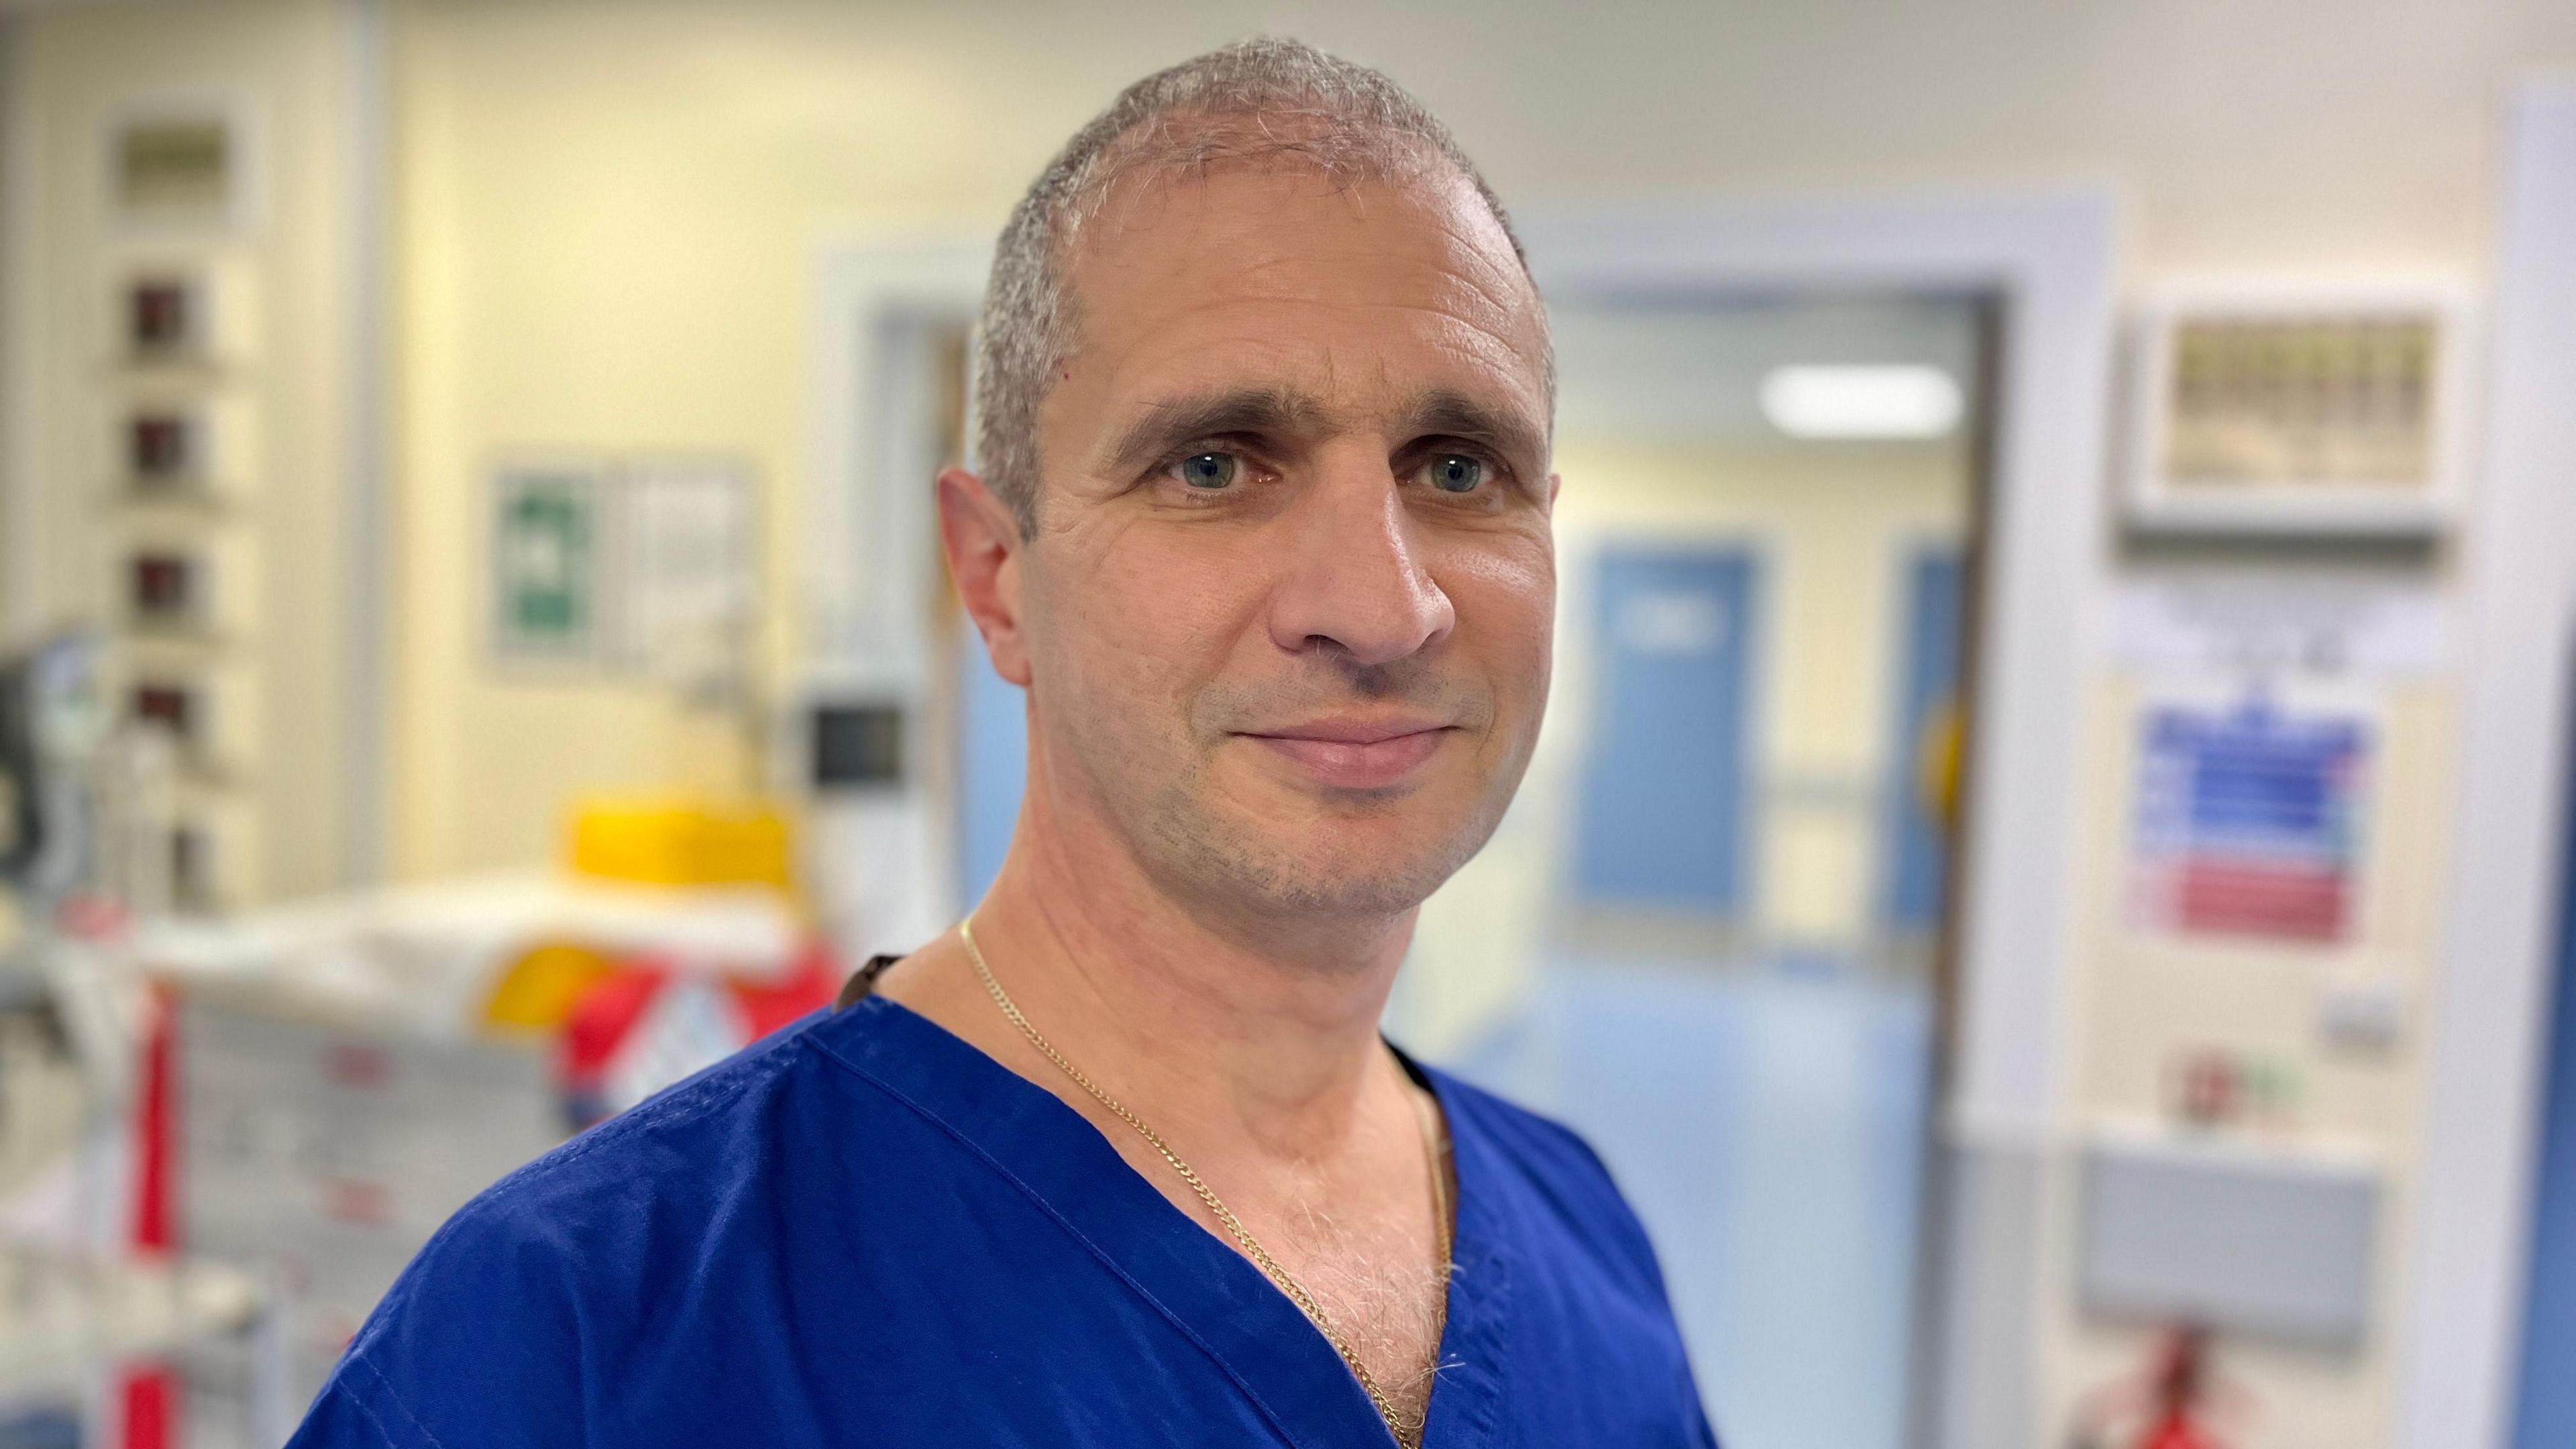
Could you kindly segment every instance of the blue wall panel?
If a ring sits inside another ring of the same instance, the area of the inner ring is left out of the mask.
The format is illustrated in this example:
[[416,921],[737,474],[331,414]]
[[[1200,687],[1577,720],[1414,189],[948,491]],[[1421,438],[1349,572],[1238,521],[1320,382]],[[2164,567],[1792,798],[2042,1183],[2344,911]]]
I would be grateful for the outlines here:
[[957,663],[961,714],[957,833],[961,903],[968,910],[979,902],[998,872],[1012,836],[1026,784],[1026,694],[996,675],[977,632],[969,625],[960,629],[961,653]]
[[1903,590],[1905,613],[1899,627],[1905,642],[1897,688],[1898,716],[1889,773],[1891,783],[1883,910],[1887,924],[1903,928],[1929,928],[1937,924],[1942,907],[1946,867],[1945,833],[1925,802],[1920,784],[1921,752],[1927,732],[1940,712],[1951,705],[1958,687],[1963,641],[1963,563],[1957,551],[1945,548],[1921,552],[1909,560]]

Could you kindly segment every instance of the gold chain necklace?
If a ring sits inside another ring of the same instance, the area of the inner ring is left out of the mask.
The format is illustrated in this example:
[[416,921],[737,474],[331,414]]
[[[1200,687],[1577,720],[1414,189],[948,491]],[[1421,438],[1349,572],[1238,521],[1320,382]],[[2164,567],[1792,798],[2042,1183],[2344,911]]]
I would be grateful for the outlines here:
[[[971,912],[959,925],[960,939],[988,995],[1030,1044],[1102,1106],[1140,1135],[1176,1172],[1251,1261],[1316,1325],[1350,1369],[1399,1444],[1416,1445],[1424,1424],[1402,1421],[1357,1352],[1332,1325],[1318,1301],[1257,1241],[1200,1176],[1154,1130],[1082,1072],[1029,1022],[995,977],[973,937]],[[1444,1295],[1452,1257],[1447,1185],[1436,1118],[1416,1093],[1414,1103],[1430,1162],[1441,1283]]]

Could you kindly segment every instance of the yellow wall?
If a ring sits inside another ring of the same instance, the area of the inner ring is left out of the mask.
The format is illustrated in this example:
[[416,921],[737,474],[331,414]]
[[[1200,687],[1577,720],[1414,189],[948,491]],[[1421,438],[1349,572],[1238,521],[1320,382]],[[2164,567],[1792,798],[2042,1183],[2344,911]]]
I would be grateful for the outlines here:
[[811,421],[819,253],[828,238],[948,218],[996,219],[1052,142],[1024,113],[958,83],[971,72],[955,41],[965,33],[852,6],[414,2],[400,8],[398,62],[401,561],[404,579],[393,858],[401,874],[424,875],[525,862],[550,849],[564,797],[579,789],[742,777],[738,741],[647,684],[493,666],[481,582],[485,475],[502,458],[670,452],[719,455],[749,463],[764,503],[762,673],[774,694],[791,682],[806,545],[800,526]]
[[[1448,119],[1525,214],[1601,200],[2104,178],[2124,192],[2133,271],[2483,265],[2504,88],[2527,68],[2576,65],[2576,7],[2559,0],[1978,0],[1942,7],[1839,0],[1790,5],[1375,4],[1375,0],[964,6],[930,0],[394,0],[393,600],[389,857],[412,877],[531,861],[549,852],[563,799],[576,789],[731,774],[732,744],[651,686],[495,669],[484,641],[482,478],[496,460],[523,454],[715,453],[750,463],[765,502],[763,674],[777,693],[799,661],[818,248],[854,231],[992,226],[1051,148],[1127,79],[1253,28],[1282,29],[1391,69]],[[228,666],[242,695],[226,726],[260,742],[247,776],[266,826],[240,856],[245,896],[292,894],[336,883],[344,812],[339,352],[336,221],[343,14],[329,0],[233,0],[229,3],[70,5],[19,13],[14,125],[31,126],[34,276],[32,442],[23,448],[40,540],[38,604],[52,616],[95,616],[105,604],[94,308],[129,246],[97,228],[95,121],[118,96],[167,84],[240,86],[264,98],[271,188],[263,232],[227,258],[261,362],[242,394],[241,472],[259,482],[257,525],[234,525],[247,651]],[[1647,518],[1798,540],[1780,606],[1815,665],[1768,692],[1765,769],[1849,775],[1876,749],[1891,669],[1861,635],[1892,612],[1893,526],[1832,516],[1855,475],[1802,481],[1827,455],[1716,462],[1568,443],[1567,552]],[[1552,872],[1570,754],[1554,733],[1505,831],[1425,919],[1478,990],[1440,996],[1463,1021],[1512,987],[1488,946],[1518,939]],[[2069,1011],[2079,1097],[2102,1112],[2138,1109],[2149,1070],[2125,1028],[2188,1025],[2189,991],[2147,999],[2095,881],[2083,1000]],[[1812,821],[1782,833],[1762,871],[1764,921],[1784,935],[1831,936],[1876,872],[1856,832]],[[2127,800],[2120,683],[2093,698],[2091,869],[2117,859]],[[2409,1152],[2416,1063],[2322,1075],[2317,1110],[2339,1121],[2387,1110],[2391,1152]],[[2448,735],[2438,709],[2397,704],[2394,791],[2438,817]],[[2386,1404],[2343,1365],[2281,1365],[2286,1405],[2335,1404],[2352,1442],[2368,1442]],[[2051,1405],[2136,1345],[2057,1322],[2043,1396]],[[1919,459],[1875,495],[1888,519],[1952,519],[1957,473]],[[2411,981],[2430,967],[2432,902],[2397,893],[2371,939]],[[2175,976],[2278,988],[2279,962],[2199,962]],[[2432,835],[2373,866],[2424,886]]]
[[[89,6],[43,13],[23,29],[11,125],[25,128],[38,169],[18,196],[33,208],[28,274],[41,310],[29,320],[32,416],[14,418],[37,493],[30,516],[43,535],[23,556],[36,566],[34,627],[121,619],[120,571],[128,547],[152,539],[205,538],[215,566],[216,642],[120,646],[111,676],[119,691],[141,669],[183,676],[207,686],[213,709],[212,754],[183,784],[181,807],[217,832],[219,885],[234,900],[321,890],[341,880],[345,862],[348,617],[344,542],[346,246],[342,223],[341,33],[327,0],[280,0],[255,6]],[[238,103],[257,143],[252,204],[240,229],[175,233],[130,230],[110,219],[104,196],[107,118],[145,97],[195,91]],[[114,429],[131,400],[202,393],[211,399],[225,512],[213,527],[175,510],[114,505],[122,476]],[[176,264],[206,273],[217,306],[212,379],[125,367],[117,339],[116,291],[139,268]]]
[[513,450],[709,449],[750,460],[769,502],[765,663],[774,683],[795,659],[815,251],[830,236],[905,224],[992,226],[1050,148],[1125,81],[1159,63],[1259,27],[1287,30],[1393,69],[1454,123],[1516,205],[1763,189],[2109,176],[2131,195],[2137,258],[2152,269],[2393,261],[2475,266],[2484,235],[2493,120],[2507,77],[2540,59],[2576,60],[2576,12],[2546,3],[2041,4],[1632,7],[1617,26],[1560,6],[1135,4],[1089,7],[562,0],[406,0],[398,26],[403,630],[393,858],[412,875],[526,859],[543,849],[565,790],[667,775],[693,753],[667,700],[638,686],[498,680],[483,656],[476,596],[480,474]]
[[[1054,143],[1122,83],[1154,64],[1266,25],[1393,67],[1451,121],[1525,211],[1597,198],[2104,175],[2129,194],[2135,259],[2148,270],[2396,261],[2475,267],[2486,230],[2495,112],[2508,77],[2533,64],[2576,62],[2576,10],[2539,0],[2058,5],[2031,0],[1939,9],[1839,3],[1753,10],[1676,4],[1625,9],[1617,26],[1557,6],[1136,4],[1092,8],[648,0],[396,0],[395,404],[399,598],[389,854],[407,875],[526,860],[546,849],[561,796],[579,786],[731,772],[659,692],[631,684],[497,677],[481,651],[480,477],[495,459],[522,451],[709,450],[751,462],[768,503],[764,666],[775,683],[795,657],[815,249],[832,235],[912,224],[990,226]],[[310,283],[332,200],[336,23],[320,0],[240,0],[220,5],[78,5],[23,18],[55,263],[97,254],[79,228],[83,113],[111,94],[156,83],[252,78],[294,122],[271,135],[281,214],[306,218],[274,265]],[[269,436],[307,459],[265,458],[267,473],[317,468],[333,444],[326,307],[274,319],[296,343]],[[275,801],[264,889],[293,891],[329,880],[338,797],[317,783]],[[342,710],[322,674],[289,663],[263,689],[262,723],[299,763],[337,758],[318,721]],[[324,485],[292,517],[298,551],[328,551],[333,493]],[[335,613],[328,589],[303,588],[269,612],[311,633]],[[77,352],[53,345],[52,377],[68,386]],[[330,659],[317,633],[280,657]],[[55,609],[80,606],[77,588],[47,587]],[[57,528],[69,493],[46,485]]]

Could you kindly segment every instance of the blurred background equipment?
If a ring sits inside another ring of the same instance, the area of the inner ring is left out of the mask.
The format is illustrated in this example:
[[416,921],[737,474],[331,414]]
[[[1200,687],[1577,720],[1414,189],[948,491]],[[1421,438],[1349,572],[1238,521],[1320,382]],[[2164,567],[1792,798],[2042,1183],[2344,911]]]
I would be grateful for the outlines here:
[[[566,821],[561,868],[370,892],[139,930],[120,947],[130,969],[158,986],[174,1068],[162,1084],[170,1111],[142,1113],[136,1161],[168,1160],[166,1209],[191,1255],[253,1267],[278,1289],[292,1398],[308,1400],[363,1316],[439,1223],[490,1182],[570,1135],[825,1005],[840,982],[827,950],[811,938],[789,882],[790,829],[774,808],[669,796],[584,801]],[[226,1389],[218,1374],[190,1379],[191,1423],[208,1437],[223,1432]]]
[[2221,1438],[2217,1425],[2222,1421],[2243,1421],[2247,1411],[2242,1392],[2216,1374],[2212,1334],[2195,1324],[2171,1330],[2157,1343],[2148,1370],[2088,1396],[2080,1411],[2070,1449],[2227,1449],[2240,1441],[2233,1436]]
[[30,893],[60,894],[78,873],[83,825],[78,777],[86,757],[95,749],[101,723],[96,681],[96,646],[77,635],[53,639],[0,660],[0,831],[0,877]]
[[[1712,1412],[1732,1449],[2177,1449],[2561,1449],[2576,1415],[2576,966],[2566,954],[2576,679],[2576,94],[2524,72],[2576,65],[2576,16],[2561,4],[2275,3],[1545,7],[1316,0],[1288,28],[1395,74],[1452,124],[1513,205],[1557,325],[1560,603],[1556,696],[1522,795],[1487,849],[1425,908],[1387,1025],[1411,1049],[1567,1118],[1600,1147],[1653,1231]],[[1024,789],[1025,699],[993,675],[942,574],[928,478],[970,458],[968,355],[993,232],[1037,160],[1127,80],[1283,17],[1234,3],[1076,8],[643,0],[27,0],[0,8],[0,1443],[204,1449],[267,1442],[435,1221],[513,1164],[826,1001],[849,964],[941,931],[993,878]]]

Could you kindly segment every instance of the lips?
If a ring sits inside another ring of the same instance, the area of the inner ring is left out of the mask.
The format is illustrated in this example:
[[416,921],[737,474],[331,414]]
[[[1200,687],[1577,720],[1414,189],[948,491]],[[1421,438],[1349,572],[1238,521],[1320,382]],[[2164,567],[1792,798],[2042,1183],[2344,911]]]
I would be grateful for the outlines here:
[[1317,783],[1338,788],[1379,789],[1404,783],[1434,756],[1455,728],[1435,721],[1409,718],[1389,719],[1331,719],[1311,721],[1273,731],[1248,732],[1243,736],[1276,753]]

